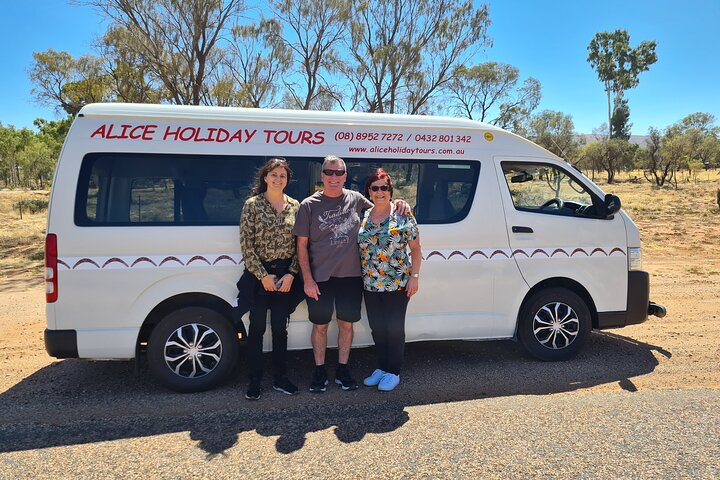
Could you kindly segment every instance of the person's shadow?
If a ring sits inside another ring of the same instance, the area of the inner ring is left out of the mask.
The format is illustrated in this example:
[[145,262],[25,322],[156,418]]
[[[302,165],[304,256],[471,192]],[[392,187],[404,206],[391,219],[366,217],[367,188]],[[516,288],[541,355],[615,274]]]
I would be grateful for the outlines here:
[[[289,396],[272,390],[270,376],[266,375],[262,398],[256,402],[245,401],[246,371],[242,366],[226,385],[212,391],[193,394],[177,394],[161,387],[145,372],[133,374],[133,362],[95,362],[76,360],[59,361],[39,370],[0,395],[0,453],[148,436],[185,431],[209,457],[220,455],[236,444],[241,433],[252,432],[267,437],[277,437],[275,448],[279,453],[289,453],[303,449],[309,433],[331,429],[341,442],[350,443],[362,440],[367,434],[391,432],[401,428],[410,419],[405,407],[504,396],[560,393],[607,383],[616,383],[627,391],[637,391],[632,378],[652,372],[658,363],[652,352],[671,358],[672,354],[663,348],[611,333],[595,331],[579,356],[567,362],[541,362],[528,358],[517,344],[507,341],[479,342],[446,341],[407,344],[402,383],[394,392],[384,393],[361,385],[357,391],[344,392],[331,382],[326,393],[313,395],[306,390],[313,366],[311,351],[290,352],[288,376],[300,386],[299,395]],[[359,382],[375,368],[372,347],[352,351],[352,370]],[[266,371],[271,372],[269,357]]]

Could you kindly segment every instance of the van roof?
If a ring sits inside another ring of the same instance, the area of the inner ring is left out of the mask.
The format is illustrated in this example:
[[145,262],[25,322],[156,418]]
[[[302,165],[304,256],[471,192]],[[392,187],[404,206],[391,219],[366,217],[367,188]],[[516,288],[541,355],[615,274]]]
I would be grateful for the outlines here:
[[451,117],[415,115],[301,110],[269,109],[207,106],[150,104],[111,103],[97,103],[84,106],[78,116],[95,117],[115,117],[174,118],[235,121],[242,120],[261,120],[269,122],[285,123],[365,125],[416,126],[461,129],[504,131],[496,126],[468,119]]

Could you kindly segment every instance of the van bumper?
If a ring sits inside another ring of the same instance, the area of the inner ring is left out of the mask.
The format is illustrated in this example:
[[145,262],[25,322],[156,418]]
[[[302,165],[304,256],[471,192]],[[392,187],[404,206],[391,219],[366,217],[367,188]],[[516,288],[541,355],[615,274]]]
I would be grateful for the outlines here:
[[78,358],[77,333],[75,330],[54,330],[46,329],[44,333],[44,339],[46,351],[50,356],[61,359],[66,358]]
[[628,271],[627,307],[627,311],[611,312],[598,312],[598,329],[616,328],[645,322],[648,317],[648,312],[650,303],[649,298],[649,273],[642,271]]

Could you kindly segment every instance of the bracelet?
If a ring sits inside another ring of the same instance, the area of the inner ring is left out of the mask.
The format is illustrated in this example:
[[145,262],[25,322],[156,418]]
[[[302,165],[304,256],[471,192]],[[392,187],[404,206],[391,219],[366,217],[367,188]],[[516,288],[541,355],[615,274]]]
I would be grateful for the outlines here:
[[414,278],[418,279],[420,275],[419,273],[415,273],[415,274],[410,275]]

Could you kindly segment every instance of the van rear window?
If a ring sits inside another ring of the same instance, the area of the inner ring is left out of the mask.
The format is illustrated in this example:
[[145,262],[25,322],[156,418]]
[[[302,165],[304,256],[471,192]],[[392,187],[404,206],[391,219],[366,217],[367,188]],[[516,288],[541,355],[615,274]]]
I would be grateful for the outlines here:
[[[238,225],[243,205],[249,195],[257,170],[269,158],[262,156],[232,156],[93,153],[84,157],[80,173],[74,216],[76,226],[91,226]],[[394,197],[406,200],[411,206],[419,223],[453,223],[464,219],[471,206],[480,167],[479,162],[435,160],[401,161],[347,158],[348,176],[346,187],[363,193],[366,180],[378,167],[382,167],[392,176],[395,188]],[[287,194],[300,201],[321,188],[320,173],[322,158],[286,157],[293,171],[293,179],[286,189]]]

